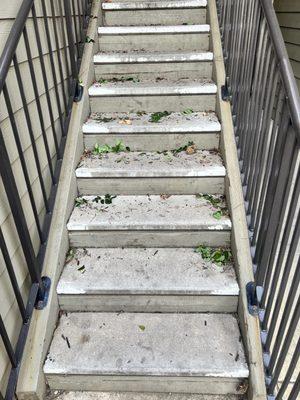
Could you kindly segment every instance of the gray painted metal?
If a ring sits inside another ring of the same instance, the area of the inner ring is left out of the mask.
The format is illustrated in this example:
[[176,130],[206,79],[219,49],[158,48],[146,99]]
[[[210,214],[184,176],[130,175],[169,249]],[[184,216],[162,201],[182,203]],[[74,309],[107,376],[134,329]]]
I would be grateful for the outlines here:
[[[300,320],[299,311],[300,264],[299,257],[300,233],[299,206],[300,180],[299,158],[300,120],[300,103],[298,91],[280,29],[271,0],[238,1],[218,0],[219,16],[227,77],[228,97],[231,101],[243,184],[255,276],[253,291],[248,297],[252,300],[249,309],[253,306],[257,310],[261,323],[267,391],[270,398],[281,398],[295,399],[300,393],[297,364],[299,348],[297,326]],[[288,392],[289,380],[293,382]]]

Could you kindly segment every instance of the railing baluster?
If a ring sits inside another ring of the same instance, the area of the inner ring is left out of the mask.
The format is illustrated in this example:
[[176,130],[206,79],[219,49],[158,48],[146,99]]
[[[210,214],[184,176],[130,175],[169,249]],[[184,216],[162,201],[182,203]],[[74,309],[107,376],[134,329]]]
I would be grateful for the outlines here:
[[67,110],[67,100],[68,100],[66,95],[64,83],[64,76],[63,72],[61,59],[60,48],[58,37],[57,27],[56,22],[56,18],[53,0],[51,0],[50,3],[51,12],[52,18],[52,22],[56,46],[57,58],[61,84],[62,88],[62,94],[64,106],[65,110]]
[[0,334],[2,338],[7,354],[14,369],[15,368],[17,367],[17,361],[14,353],[13,348],[10,341],[2,318],[0,314]]
[[23,151],[20,139],[19,131],[15,121],[15,117],[13,112],[9,95],[6,85],[3,85],[3,92],[6,105],[8,112],[11,125],[19,156],[26,185],[31,205],[35,220],[36,225],[40,240],[42,243],[43,238],[41,225],[40,223],[35,201],[31,186],[31,184]]
[[28,37],[26,26],[25,25],[23,33],[24,41],[28,57],[28,60],[31,78],[35,96],[35,100],[39,117],[40,124],[47,158],[50,172],[53,185],[56,181],[52,165],[51,155],[50,153],[48,141],[46,133],[44,119],[41,105],[40,101],[40,97],[37,85],[35,72],[33,64],[31,51],[29,42]]
[[300,337],[295,348],[294,353],[292,358],[287,372],[284,380],[282,384],[281,385],[276,397],[279,400],[281,400],[292,378],[292,376],[294,372],[300,358]]
[[14,292],[23,321],[23,322],[27,322],[27,317],[26,312],[23,300],[20,291],[14,270],[9,254],[4,237],[2,231],[1,226],[0,229],[0,247],[7,270],[10,280],[11,284],[13,288]]
[[55,66],[53,54],[53,49],[52,45],[51,40],[49,25],[47,15],[47,11],[45,3],[45,0],[41,0],[42,7],[43,13],[43,17],[46,34],[48,49],[49,53],[50,63],[53,81],[54,83],[54,90],[56,99],[56,103],[58,110],[60,124],[61,132],[64,136],[65,133],[63,121],[63,116],[60,99],[58,89],[58,85]]
[[53,111],[52,103],[50,97],[49,87],[48,82],[45,65],[44,56],[41,43],[40,35],[34,3],[33,2],[32,8],[32,12],[34,27],[35,35],[38,49],[40,65],[41,66],[43,81],[44,85],[47,104],[47,110],[49,113],[53,136],[53,138],[58,159],[61,159],[61,156],[58,141],[58,135],[55,126]]
[[[14,55],[13,60],[16,75],[18,86],[20,93],[23,107],[26,121],[29,134],[31,141],[32,148],[34,155],[35,164],[37,169],[38,175],[39,180],[45,207],[47,213],[50,211],[47,196],[45,185],[43,178],[39,157],[35,141],[30,114],[29,112],[27,100],[26,98],[19,66],[18,60],[16,55]],[[43,237],[42,242],[45,240]]]

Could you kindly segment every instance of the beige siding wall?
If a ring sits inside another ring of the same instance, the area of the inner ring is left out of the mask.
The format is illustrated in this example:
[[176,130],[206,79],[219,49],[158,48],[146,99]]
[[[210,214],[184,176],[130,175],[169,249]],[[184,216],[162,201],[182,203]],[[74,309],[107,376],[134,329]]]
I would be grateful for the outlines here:
[[[7,85],[10,95],[14,115],[19,132],[23,152],[27,165],[32,189],[35,199],[40,220],[42,221],[45,214],[45,208],[33,153],[33,147],[29,134],[14,67],[11,65],[7,79]],[[25,183],[20,160],[2,93],[0,97],[0,125],[9,154],[10,160],[18,188],[30,233],[36,252],[39,247],[39,239],[27,189]],[[18,60],[34,134],[34,140],[39,153],[40,164],[48,196],[51,188],[51,179],[49,165],[46,155],[42,133],[29,68],[28,60],[23,39],[21,39],[17,51]],[[0,177],[0,223],[13,264],[21,292],[26,302],[30,282],[24,258],[2,182]],[[0,312],[12,341],[15,345],[20,327],[20,316],[1,251],[0,254]],[[53,55],[57,79],[59,84],[58,90],[62,108],[64,111],[63,92],[63,84],[67,92],[67,71],[65,65],[65,58],[63,34],[63,29],[60,17],[60,0],[54,0],[59,42],[58,49],[55,45],[53,23],[54,19],[50,7],[50,0],[45,0],[51,37],[53,45]],[[53,166],[56,160],[56,150],[47,106],[46,91],[38,56],[38,51],[31,17],[27,22],[27,27],[32,57],[45,126]],[[35,0],[46,71],[48,81],[50,98],[53,106],[53,113],[58,142],[61,134],[59,119],[59,111],[55,101],[56,97],[48,47],[46,39],[45,27],[42,16],[41,0]],[[14,21],[16,15],[23,0],[0,0],[0,53],[1,53]],[[5,384],[9,367],[8,361],[0,338],[0,389]],[[61,57],[63,76],[61,80],[59,68],[59,53]]]
[[287,50],[289,55],[299,89],[300,90],[300,0],[275,0],[274,5],[276,10],[279,23],[281,27],[284,39],[286,43]]

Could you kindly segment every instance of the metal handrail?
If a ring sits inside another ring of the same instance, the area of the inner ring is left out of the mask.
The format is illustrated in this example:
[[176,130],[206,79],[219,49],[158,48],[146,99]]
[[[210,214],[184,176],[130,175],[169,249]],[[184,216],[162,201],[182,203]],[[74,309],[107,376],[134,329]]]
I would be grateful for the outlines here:
[[278,61],[278,66],[280,70],[286,93],[294,128],[299,141],[300,137],[300,100],[298,88],[296,82],[287,51],[273,4],[271,0],[260,0],[261,4],[263,8],[265,17],[269,27],[270,35]]
[[[78,76],[88,18],[90,14],[91,0],[66,0],[55,2],[51,0],[47,3],[51,8],[47,9],[45,0],[41,0],[41,18],[36,17],[35,0],[23,0],[0,57],[0,94],[3,98],[6,123],[5,129],[10,128],[10,135],[14,140],[21,167],[18,172],[23,175],[35,226],[28,225],[14,172],[11,165],[9,151],[0,125],[0,174],[17,234],[15,241],[19,241],[24,256],[25,266],[30,279],[29,293],[26,299],[22,296],[15,272],[16,268],[6,242],[7,238],[0,226],[0,248],[16,303],[18,307],[20,327],[16,345],[13,345],[3,318],[0,314],[0,333],[8,361],[11,365],[5,396],[5,400],[13,400],[24,349],[34,308],[41,310],[46,306],[51,282],[49,278],[42,276],[42,270],[59,177],[73,101],[80,101],[80,94]],[[35,188],[42,201],[45,212],[44,220],[40,218],[41,205],[32,188],[31,172],[23,152],[22,140],[27,134],[33,152],[32,163],[37,175],[36,179],[39,186]],[[28,101],[18,57],[18,50],[22,37],[32,85],[33,98]],[[29,17],[32,22],[37,54],[33,63],[32,44],[27,33],[27,24]],[[14,67],[17,88],[10,89],[9,70]],[[24,115],[25,125],[20,129],[14,113],[21,111]],[[46,176],[40,161],[42,154],[46,154],[48,171]],[[13,98],[20,99],[21,109],[14,110]],[[38,250],[31,236],[33,227],[39,242]],[[33,125],[31,111],[33,106],[36,107],[37,119]],[[46,43],[42,42],[40,31],[42,25],[46,34]],[[42,74],[42,81],[37,82],[36,71],[37,65]],[[46,71],[45,54],[49,55],[50,70]],[[43,139],[37,147],[36,140],[37,134]],[[43,107],[40,98],[43,94],[46,101]],[[57,157],[54,166],[52,157]],[[46,126],[46,118],[51,122]],[[53,148],[51,154],[50,140]],[[51,89],[55,96],[51,96]],[[56,27],[60,24],[60,30]],[[0,394],[0,399],[4,397]]]
[[18,12],[1,55],[0,58],[0,93],[2,92],[8,72],[19,42],[21,36],[23,31],[29,14],[34,3],[34,0],[23,0],[22,4]]

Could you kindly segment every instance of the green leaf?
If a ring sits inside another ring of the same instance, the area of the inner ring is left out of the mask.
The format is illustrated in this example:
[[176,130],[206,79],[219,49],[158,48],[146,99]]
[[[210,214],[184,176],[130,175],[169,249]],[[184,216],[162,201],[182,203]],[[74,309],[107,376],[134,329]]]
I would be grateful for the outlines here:
[[139,328],[141,331],[145,331],[145,326],[143,325],[139,325]]
[[95,144],[94,148],[92,152],[93,155],[100,155],[110,153],[118,153],[128,151],[130,151],[130,148],[125,146],[123,142],[120,140],[116,142],[117,143],[113,146],[112,146],[105,144],[100,146],[99,144]]
[[77,197],[75,200],[75,207],[80,207],[88,203],[88,201],[84,198],[81,197]]
[[183,111],[182,110],[182,114],[187,115],[192,114],[194,111],[190,108],[187,109]]
[[210,261],[216,264],[220,265],[224,265],[231,261],[232,259],[232,254],[230,250],[225,248],[214,248],[206,246],[198,246],[195,250],[196,253],[200,253],[204,261]]
[[151,114],[150,119],[149,121],[153,123],[158,123],[162,118],[170,115],[171,113],[167,111],[163,111],[165,112],[156,112]]
[[218,220],[220,220],[222,216],[222,212],[223,211],[219,210],[213,213],[213,217]]

